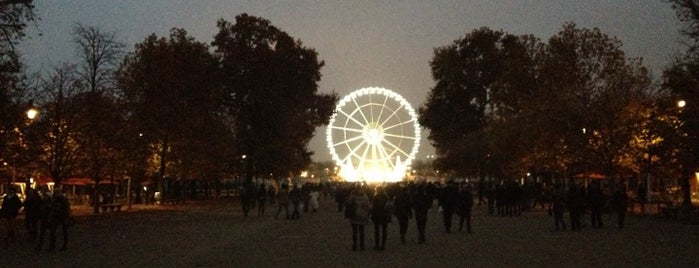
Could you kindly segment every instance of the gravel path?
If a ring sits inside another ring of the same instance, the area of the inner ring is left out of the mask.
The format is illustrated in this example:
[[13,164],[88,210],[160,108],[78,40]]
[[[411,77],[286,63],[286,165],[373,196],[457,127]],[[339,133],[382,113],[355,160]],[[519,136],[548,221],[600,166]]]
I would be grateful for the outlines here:
[[[390,223],[388,240],[385,251],[373,251],[373,225],[367,225],[367,251],[351,252],[350,227],[331,200],[321,203],[320,212],[305,214],[298,220],[274,219],[271,212],[277,208],[269,208],[266,216],[243,217],[238,205],[230,200],[217,200],[170,206],[135,206],[132,211],[95,215],[90,214],[89,208],[76,208],[77,222],[72,231],[68,251],[36,252],[24,232],[20,232],[20,241],[8,245],[4,243],[0,249],[0,267],[361,267],[454,267],[458,266],[489,267],[699,267],[699,225],[686,225],[652,216],[630,216],[626,228],[621,230],[613,227],[611,215],[605,215],[605,227],[601,229],[586,228],[577,232],[554,232],[551,218],[542,210],[535,210],[518,217],[501,217],[487,216],[484,207],[474,209],[474,233],[444,233],[440,216],[433,208],[428,224],[426,245],[418,245],[414,221],[409,226],[406,246],[399,243],[397,223]],[[4,239],[4,225],[0,229]]]

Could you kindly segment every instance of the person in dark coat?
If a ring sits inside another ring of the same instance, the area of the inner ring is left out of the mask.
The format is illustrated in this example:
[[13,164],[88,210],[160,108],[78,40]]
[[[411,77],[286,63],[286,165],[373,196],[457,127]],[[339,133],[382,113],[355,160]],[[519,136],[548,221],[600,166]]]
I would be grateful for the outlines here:
[[295,219],[299,219],[301,214],[301,207],[303,199],[303,195],[302,191],[298,186],[298,184],[294,184],[292,188],[289,193],[289,195],[290,201],[292,205],[292,209],[293,209],[291,214],[290,219],[294,220]]
[[625,185],[620,183],[616,188],[611,201],[612,206],[616,212],[617,216],[617,227],[621,229],[624,228],[625,218],[627,212],[628,206],[628,196],[626,192],[626,188]]
[[554,223],[556,231],[561,229],[566,231],[566,225],[564,219],[565,206],[566,202],[566,197],[561,185],[556,183],[554,190],[552,194],[552,201],[550,209],[554,218]]
[[588,195],[588,200],[590,207],[590,212],[591,226],[594,228],[599,228],[603,227],[602,214],[605,203],[605,198],[603,193],[601,189],[599,181],[593,181],[590,185],[587,195]]
[[68,199],[63,194],[60,188],[55,189],[53,194],[45,192],[42,197],[40,206],[41,210],[39,240],[36,249],[38,251],[42,250],[46,231],[49,230],[49,250],[53,250],[55,248],[56,240],[56,232],[59,226],[61,229],[63,237],[61,250],[66,250],[68,243],[68,230],[70,226],[70,205]]
[[15,224],[15,220],[19,213],[19,211],[22,207],[22,202],[18,196],[17,196],[15,188],[11,185],[8,190],[7,194],[3,198],[3,202],[0,211],[1,218],[6,221],[7,237],[7,242],[16,242]]
[[387,231],[388,221],[390,214],[387,210],[387,203],[390,201],[388,196],[382,187],[377,187],[374,195],[371,201],[371,219],[374,224],[374,250],[385,250],[385,243],[387,239]]
[[455,210],[458,199],[458,189],[454,182],[449,182],[446,186],[441,189],[439,193],[438,203],[441,209],[442,209],[443,223],[446,232],[449,233],[451,232],[452,220]]
[[456,213],[460,216],[459,225],[459,231],[462,232],[464,222],[466,222],[467,232],[472,234],[471,222],[472,216],[471,218],[472,213],[473,201],[474,197],[469,186],[463,186],[460,190],[457,204]]
[[571,184],[567,196],[568,200],[567,205],[569,210],[571,230],[582,230],[582,223],[581,219],[584,208],[584,194],[580,186],[576,184]]
[[352,250],[355,251],[358,249],[363,251],[365,248],[365,235],[364,228],[369,222],[371,207],[371,202],[362,186],[357,186],[352,192],[347,200],[347,205],[353,207],[354,212],[349,218],[352,228],[352,242],[353,240]]
[[409,221],[412,217],[412,207],[410,193],[410,189],[407,187],[402,187],[396,197],[394,204],[394,214],[399,224],[399,232],[401,243],[405,244],[406,241],[405,238]]
[[426,242],[425,233],[426,226],[428,217],[427,214],[432,205],[433,200],[431,195],[429,194],[425,185],[421,184],[418,188],[413,198],[413,209],[415,213],[415,216],[418,233],[418,243],[423,244]]
[[38,234],[39,228],[39,220],[41,212],[41,198],[38,192],[34,189],[30,188],[27,196],[24,202],[25,222],[25,227],[27,228],[30,239],[34,240]]
[[265,212],[265,206],[267,195],[267,190],[265,185],[264,184],[260,184],[260,185],[257,191],[258,191],[256,196],[257,196],[258,216],[264,216]]

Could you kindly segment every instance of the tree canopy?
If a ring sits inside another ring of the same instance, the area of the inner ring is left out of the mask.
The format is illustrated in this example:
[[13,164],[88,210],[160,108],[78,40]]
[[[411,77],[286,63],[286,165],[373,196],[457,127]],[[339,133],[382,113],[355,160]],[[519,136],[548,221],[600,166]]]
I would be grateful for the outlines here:
[[217,23],[219,30],[212,44],[217,54],[221,56],[220,63],[224,94],[224,105],[232,119],[234,132],[236,139],[235,150],[239,158],[245,157],[244,162],[247,180],[257,176],[285,176],[299,171],[310,163],[311,152],[306,148],[317,126],[327,124],[332,113],[337,99],[335,95],[321,94],[317,93],[318,82],[321,78],[320,70],[323,65],[314,49],[306,47],[283,31],[270,24],[268,20],[244,14],[235,17],[235,24],[222,19]]

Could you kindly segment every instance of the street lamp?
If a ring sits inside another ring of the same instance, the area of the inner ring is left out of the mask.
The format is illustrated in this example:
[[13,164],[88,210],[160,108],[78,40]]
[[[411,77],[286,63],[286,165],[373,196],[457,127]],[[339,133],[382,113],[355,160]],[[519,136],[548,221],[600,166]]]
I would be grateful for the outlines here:
[[27,110],[26,113],[27,118],[31,120],[35,119],[38,115],[39,114],[38,110],[34,108],[31,108]]

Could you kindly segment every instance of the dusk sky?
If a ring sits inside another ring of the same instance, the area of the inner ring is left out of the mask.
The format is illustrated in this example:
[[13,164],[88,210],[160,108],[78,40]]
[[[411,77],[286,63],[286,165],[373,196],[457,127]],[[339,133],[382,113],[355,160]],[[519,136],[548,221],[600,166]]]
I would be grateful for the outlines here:
[[[450,44],[472,30],[483,26],[517,35],[530,34],[545,40],[557,33],[565,22],[574,22],[581,28],[599,28],[608,35],[617,37],[623,44],[623,49],[629,57],[641,57],[657,79],[660,75],[663,67],[669,64],[677,53],[683,50],[679,31],[680,27],[670,4],[660,0],[568,1],[476,1],[469,0],[411,1],[387,1],[371,0],[351,1],[181,0],[65,0],[61,1],[35,0],[36,10],[40,19],[35,27],[28,27],[28,37],[21,46],[29,72],[45,72],[63,62],[75,62],[75,47],[72,41],[72,27],[76,22],[114,32],[130,52],[135,44],[142,41],[151,33],[165,37],[173,27],[183,28],[199,41],[210,44],[217,31],[216,21],[221,18],[233,23],[237,14],[246,13],[267,19],[274,25],[318,52],[320,59],[325,61],[319,86],[320,92],[335,92],[343,96],[356,89],[373,86],[389,88],[404,96],[416,109],[426,100],[427,92],[434,86],[429,67],[434,48]],[[325,144],[325,128],[319,128],[309,147],[315,152],[313,160],[323,161],[331,159]],[[434,152],[424,137],[418,159]]]

